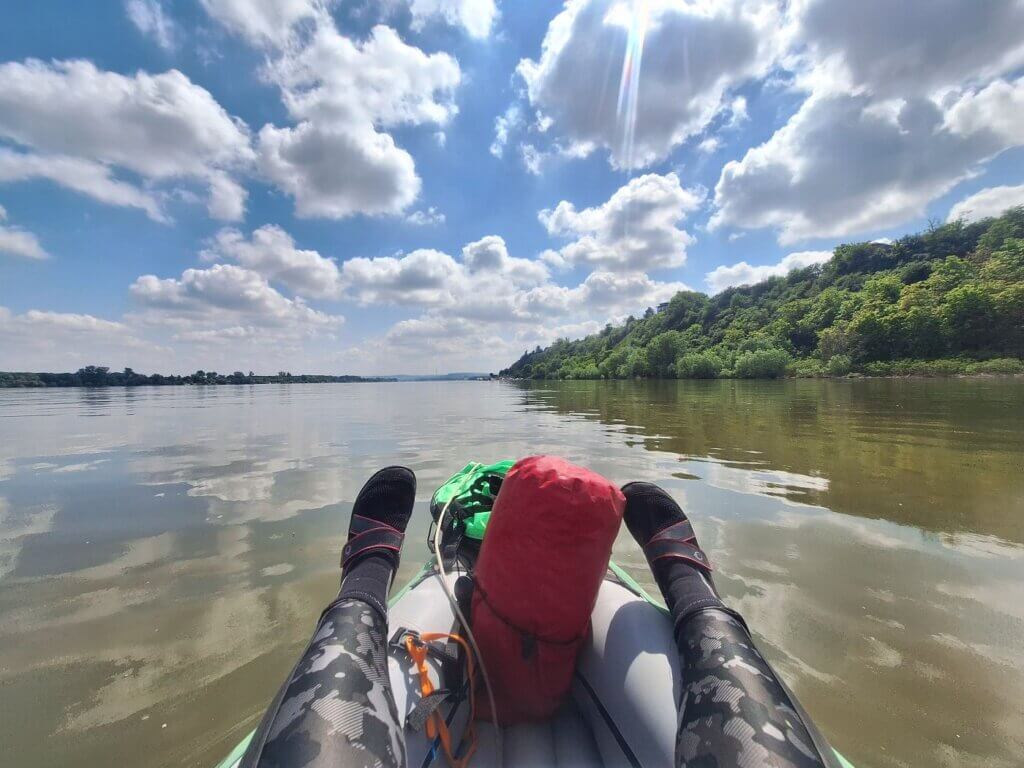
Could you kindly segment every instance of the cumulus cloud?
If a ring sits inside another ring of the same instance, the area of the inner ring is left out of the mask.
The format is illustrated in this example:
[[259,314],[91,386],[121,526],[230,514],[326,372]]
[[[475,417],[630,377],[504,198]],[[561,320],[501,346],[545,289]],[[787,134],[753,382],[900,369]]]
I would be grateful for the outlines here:
[[721,265],[707,274],[706,282],[713,294],[732,286],[752,285],[774,276],[785,276],[791,271],[826,262],[833,256],[832,251],[802,251],[789,254],[775,264],[753,266],[744,261],[729,266]]
[[205,261],[231,260],[271,281],[279,282],[297,294],[312,298],[337,298],[341,291],[340,270],[334,261],[324,257],[314,250],[298,249],[292,237],[277,225],[264,225],[254,231],[248,240],[238,229],[225,228],[216,234],[201,255]]
[[517,105],[510,105],[502,114],[495,118],[494,133],[494,139],[489,150],[492,155],[499,158],[503,156],[511,132],[517,128],[522,122],[521,111]]
[[417,198],[421,185],[412,156],[398,145],[384,127],[430,124],[443,125],[457,112],[452,96],[462,76],[457,61],[445,53],[428,54],[403,42],[394,29],[376,25],[365,40],[356,42],[342,35],[329,17],[322,17],[302,43],[286,47],[266,68],[266,77],[280,87],[285,105],[296,126],[264,126],[258,137],[259,163],[262,173],[295,198],[298,216],[340,218],[356,214],[399,214]]
[[[241,122],[232,118],[207,91],[176,70],[154,75],[142,71],[130,76],[99,70],[93,63],[81,60],[46,62],[32,60],[0,64],[0,136],[31,151],[20,154],[5,150],[6,179],[44,177],[105,202],[143,207],[155,218],[161,218],[153,198],[112,177],[110,167],[124,168],[150,180],[189,179],[223,185],[223,171],[246,167],[253,159],[248,131]],[[62,164],[71,177],[65,182],[64,174],[53,167]]]
[[211,174],[209,181],[209,196],[207,206],[208,212],[211,217],[222,221],[238,221],[244,218],[246,201],[249,193],[239,184],[225,174],[220,172]]
[[343,218],[357,213],[374,214],[398,214],[413,203],[418,196],[421,185],[411,154],[396,146],[390,134],[375,131],[370,125],[353,126],[340,130],[304,121],[296,127],[277,128],[268,124],[259,133],[260,166],[264,174],[295,199],[296,214],[301,217]]
[[126,324],[85,314],[32,310],[17,315],[0,305],[0,370],[53,370],[55,361],[59,361],[60,371],[95,362],[99,359],[129,364],[130,357],[167,352],[156,344],[145,345]]
[[677,225],[690,213],[699,208],[703,199],[703,191],[683,189],[677,174],[671,173],[664,175],[650,174],[634,178],[614,193],[608,201],[596,207],[579,210],[569,201],[561,201],[555,208],[542,211],[538,217],[550,235],[578,238],[557,251],[548,251],[544,258],[553,265],[585,264],[611,271],[642,272],[654,269],[679,267],[685,263],[687,248],[695,239]]
[[963,219],[969,222],[977,221],[985,218],[998,216],[1010,207],[1024,206],[1024,185],[1016,186],[999,186],[987,188],[971,195],[955,204],[951,209],[948,217],[948,221]]
[[956,0],[902,0],[897,4],[881,0],[865,0],[853,4],[845,0],[802,0],[794,6],[797,43],[808,47],[805,78],[815,90],[866,91],[878,97],[927,96],[946,89],[988,80],[1024,65],[1024,4],[1019,0],[991,0],[979,4]]
[[620,84],[629,81],[624,62],[630,26],[645,22],[632,16],[643,12],[638,5],[611,0],[582,0],[571,3],[549,24],[539,60],[523,60],[517,69],[526,82],[529,101],[552,125],[555,131],[575,143],[607,148],[615,167],[644,167],[665,157],[673,148],[704,129],[728,104],[728,91],[748,80],[765,74],[776,57],[778,15],[774,3],[751,2],[681,3],[670,0],[656,0],[646,4],[646,31],[642,57],[635,52],[631,64],[636,70],[635,117],[624,119]]
[[509,255],[505,241],[499,236],[491,235],[466,245],[462,251],[463,262],[471,275],[482,276],[494,276],[516,287],[536,285],[548,280],[549,270],[544,264],[534,260],[513,257]]
[[538,261],[510,256],[503,238],[492,235],[466,245],[462,250],[461,260],[438,250],[419,249],[404,255],[372,258],[357,257],[349,259],[341,265],[341,279],[347,295],[362,304],[385,303],[409,306],[445,308],[449,311],[482,319],[511,319],[518,313],[514,305],[519,290],[542,284],[550,277],[547,267]]
[[4,226],[3,223],[7,218],[6,210],[0,205],[0,253],[6,253],[32,259],[46,259],[48,255],[39,242],[35,235],[19,227],[11,226]]
[[[575,338],[598,331],[609,317],[624,317],[666,300],[687,286],[680,283],[660,283],[640,274],[626,275],[597,272],[575,288],[548,283],[491,296],[473,297],[450,308],[432,310],[423,315],[398,322],[385,335],[383,348],[400,347],[406,365],[433,367],[440,361],[472,368],[498,368],[527,346],[549,343],[563,337]],[[360,354],[374,354],[365,348]]]
[[[578,239],[558,252],[547,252],[546,260],[563,264],[571,261],[598,266],[584,281],[572,287],[555,283],[545,261],[512,256],[504,239],[492,234],[463,246],[459,259],[437,250],[422,249],[400,256],[349,259],[340,267],[346,295],[363,304],[384,303],[420,307],[425,314],[398,322],[384,337],[384,347],[405,346],[425,360],[458,360],[476,350],[476,354],[511,355],[529,337],[540,343],[595,327],[611,317],[623,317],[667,300],[688,286],[678,282],[660,282],[649,277],[642,269],[681,264],[691,238],[675,224],[700,203],[702,195],[683,189],[674,174],[663,176],[651,175],[632,180],[601,206],[580,210],[565,200],[554,210],[541,212],[541,220],[552,234],[574,236]],[[359,355],[378,354],[364,344]]]
[[430,20],[441,20],[450,25],[462,27],[472,38],[482,39],[488,37],[498,14],[496,3],[492,0],[410,0],[413,30],[421,31]]
[[1024,144],[1024,128],[1015,116],[1021,113],[1024,80],[1012,83],[996,82],[977,92],[964,93],[945,109],[925,97],[880,103],[867,96],[843,94],[810,97],[788,123],[763,144],[748,151],[742,159],[725,164],[715,190],[716,211],[711,220],[711,227],[726,225],[748,228],[774,227],[782,244],[813,237],[842,236],[893,226],[924,213],[926,204],[978,172],[980,165],[1009,147]]
[[108,167],[103,164],[79,158],[57,155],[42,155],[18,152],[0,146],[0,182],[16,182],[39,178],[46,179],[105,204],[137,208],[144,211],[154,220],[164,222],[168,220],[154,196],[129,183],[115,179]]
[[343,280],[350,295],[361,304],[386,303],[427,306],[447,304],[452,302],[451,288],[458,279],[460,267],[450,255],[431,249],[419,249],[403,256],[370,258],[358,257],[348,259],[341,266]]
[[153,179],[207,175],[210,168],[243,164],[252,157],[247,130],[221,107],[208,92],[175,69],[155,76],[141,71],[130,77],[97,69],[90,61],[79,60],[48,63],[31,60],[0,65],[0,136],[43,152],[84,157],[122,167]]
[[322,16],[330,5],[329,0],[199,0],[207,13],[229,30],[241,36],[254,45],[280,47],[286,44],[292,36],[296,25]]
[[417,210],[406,216],[406,222],[415,226],[434,226],[444,224],[446,220],[445,214],[437,210],[433,205],[425,209]]
[[179,278],[159,278],[154,275],[142,275],[130,287],[131,295],[143,312],[137,318],[150,325],[173,329],[182,334],[236,327],[264,329],[264,339],[307,336],[322,332],[330,332],[344,321],[344,317],[328,314],[311,308],[300,298],[289,299],[274,289],[264,277],[255,271],[234,265],[217,264],[207,269],[186,269]]
[[123,323],[105,320],[88,314],[62,313],[48,311],[30,310],[21,315],[6,318],[8,323],[19,324],[26,326],[48,328],[77,333],[89,333],[118,334],[127,333],[128,329]]
[[163,50],[172,50],[176,47],[177,29],[175,23],[165,12],[159,0],[126,0],[125,7],[130,20],[142,34],[152,38]]
[[801,0],[791,5],[781,35],[790,48],[780,61],[793,72],[795,88],[809,94],[802,106],[769,140],[724,167],[716,188],[714,226],[775,227],[783,244],[813,237],[852,235],[901,224],[925,213],[926,206],[962,181],[979,173],[990,159],[1006,149],[1024,144],[1024,128],[1018,116],[1024,107],[1022,80],[999,79],[1024,67],[1024,1],[997,0],[979,5],[952,0],[907,0],[896,5],[879,0],[851,4],[842,0]]

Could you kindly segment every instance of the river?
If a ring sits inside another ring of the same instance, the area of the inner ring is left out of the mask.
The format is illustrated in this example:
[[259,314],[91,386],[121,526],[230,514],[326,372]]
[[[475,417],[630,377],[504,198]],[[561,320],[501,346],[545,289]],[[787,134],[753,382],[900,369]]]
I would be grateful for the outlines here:
[[[336,591],[338,556],[354,494],[375,467],[405,463],[419,476],[418,503],[403,559],[403,577],[422,563],[430,493],[465,462],[555,452],[622,482],[638,478],[662,483],[684,505],[718,570],[717,581],[726,601],[745,615],[763,649],[837,748],[860,766],[952,765],[1017,766],[1024,754],[1024,380],[862,380],[758,382],[482,382],[234,386],[0,391],[0,763],[21,768],[73,766],[212,766],[254,725],[307,638],[321,607]],[[623,529],[614,556],[644,583],[651,582],[638,549]]]

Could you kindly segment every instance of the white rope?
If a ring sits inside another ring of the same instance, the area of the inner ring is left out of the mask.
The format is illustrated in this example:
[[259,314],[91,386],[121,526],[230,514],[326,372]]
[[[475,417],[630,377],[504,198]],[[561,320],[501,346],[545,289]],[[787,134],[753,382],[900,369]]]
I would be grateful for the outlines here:
[[492,688],[486,667],[472,631],[458,604],[457,600],[448,583],[443,561],[443,554],[441,548],[442,522],[451,502],[450,498],[442,509],[436,522],[436,531],[434,537],[434,550],[438,565],[441,584],[446,596],[450,603],[454,612],[465,632],[474,653],[483,677],[487,692],[494,729],[496,748],[496,768],[502,768],[503,762],[503,748],[502,737]]

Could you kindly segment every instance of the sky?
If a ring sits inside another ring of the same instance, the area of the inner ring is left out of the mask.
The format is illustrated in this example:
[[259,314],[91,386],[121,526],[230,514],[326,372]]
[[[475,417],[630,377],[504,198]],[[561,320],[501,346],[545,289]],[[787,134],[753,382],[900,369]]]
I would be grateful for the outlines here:
[[839,243],[891,238],[955,217],[980,218],[1024,200],[1024,0],[573,0],[563,4],[489,0],[110,0],[7,4],[0,11],[0,370],[61,371],[92,364],[149,372],[232,371],[376,374],[498,370],[537,345],[590,333],[689,289],[713,293],[825,260]]

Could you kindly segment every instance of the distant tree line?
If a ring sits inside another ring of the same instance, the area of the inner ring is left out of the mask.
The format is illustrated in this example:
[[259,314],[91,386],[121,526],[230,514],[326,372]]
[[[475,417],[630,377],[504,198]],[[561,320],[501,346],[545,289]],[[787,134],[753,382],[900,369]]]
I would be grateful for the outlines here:
[[1016,206],[998,217],[971,223],[952,221],[890,243],[870,242],[840,245],[829,261],[749,286],[731,288],[713,296],[685,290],[641,318],[629,317],[623,325],[607,325],[601,332],[576,341],[561,339],[550,346],[527,352],[500,375],[536,379],[707,378],[766,378],[804,376],[1011,373],[1024,371],[1024,209]]
[[226,385],[284,383],[342,383],[395,381],[395,379],[376,377],[369,378],[351,375],[334,376],[328,375],[296,375],[282,371],[275,375],[257,375],[250,371],[246,373],[239,371],[226,375],[211,371],[198,370],[190,375],[139,374],[130,368],[115,372],[104,366],[88,366],[70,373],[0,372],[0,388],[37,387],[169,386],[178,385]]

